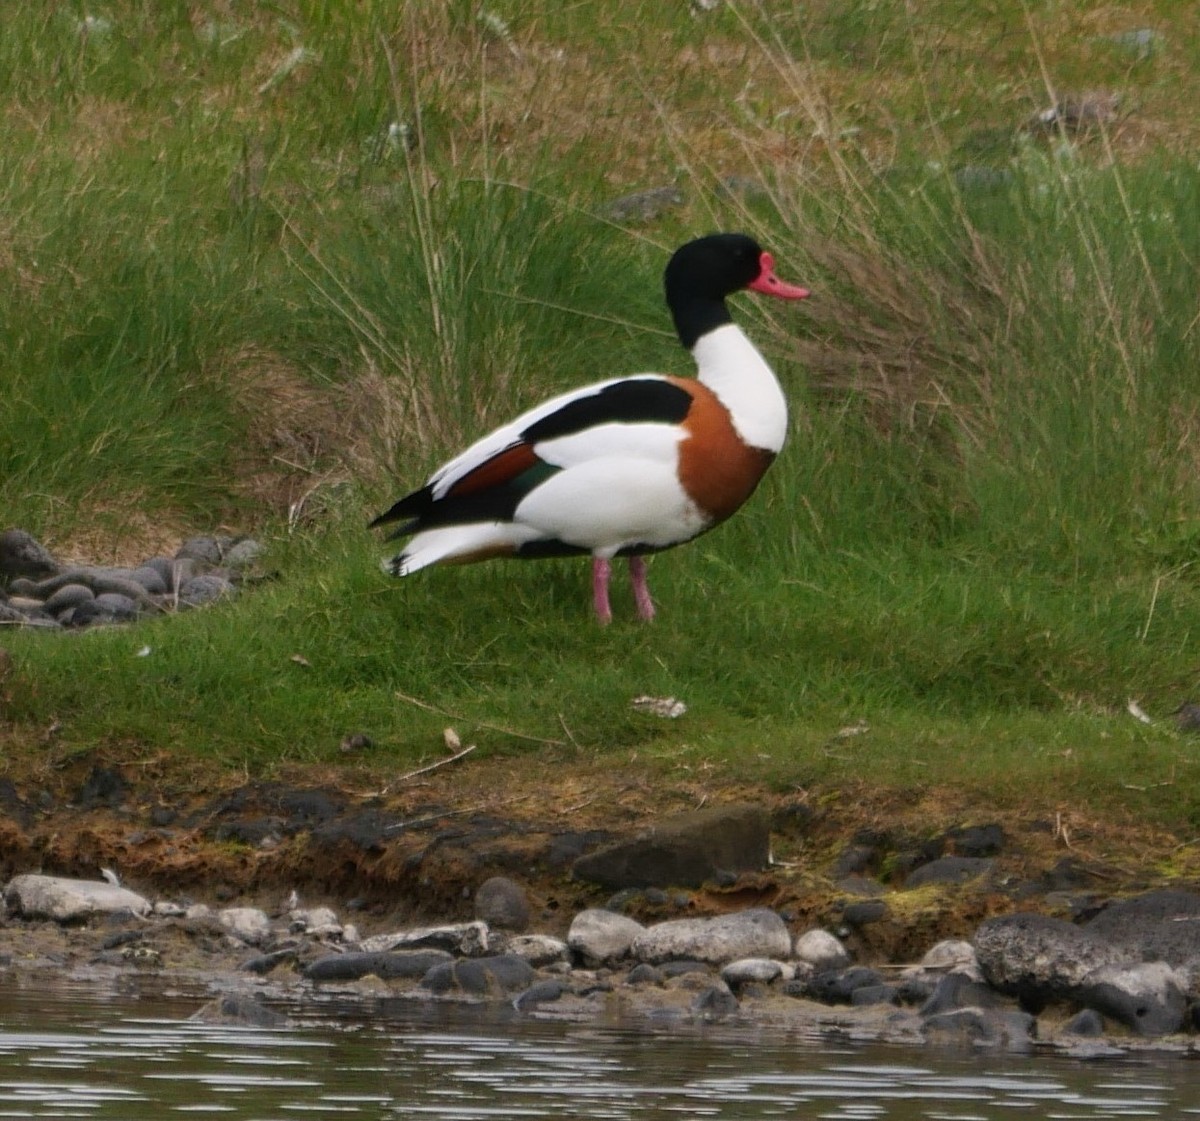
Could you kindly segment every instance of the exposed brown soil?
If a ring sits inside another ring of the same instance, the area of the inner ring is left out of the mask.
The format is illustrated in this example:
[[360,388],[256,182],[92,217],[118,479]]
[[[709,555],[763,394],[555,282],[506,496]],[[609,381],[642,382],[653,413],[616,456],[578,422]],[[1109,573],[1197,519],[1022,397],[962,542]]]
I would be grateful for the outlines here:
[[[1063,812],[1052,820],[991,812],[948,791],[900,792],[871,787],[782,793],[717,775],[670,784],[650,769],[614,768],[591,762],[470,757],[388,787],[364,783],[362,771],[312,768],[249,783],[243,775],[202,773],[164,757],[129,762],[92,751],[0,780],[0,876],[33,871],[98,878],[101,866],[117,870],[126,884],[152,898],[254,903],[272,911],[295,888],[308,903],[326,902],[341,911],[354,899],[359,927],[471,917],[473,890],[489,875],[504,874],[524,884],[532,902],[535,929],[562,934],[576,910],[605,901],[610,893],[572,878],[572,860],[608,837],[626,836],[666,814],[724,802],[757,803],[772,813],[773,862],[767,870],[663,899],[653,894],[633,899],[630,911],[643,921],[767,904],[783,912],[799,929],[817,923],[840,931],[861,961],[911,961],[942,937],[968,937],[983,918],[1007,910],[1031,908],[1070,913],[1094,899],[1197,879],[1195,849],[1164,830]],[[904,871],[932,855],[954,855],[956,827],[997,823],[1006,837],[988,878],[968,884],[905,889]],[[860,927],[844,922],[845,906],[862,899],[838,879],[835,863],[851,844],[873,853],[862,872],[885,886],[888,916]]]

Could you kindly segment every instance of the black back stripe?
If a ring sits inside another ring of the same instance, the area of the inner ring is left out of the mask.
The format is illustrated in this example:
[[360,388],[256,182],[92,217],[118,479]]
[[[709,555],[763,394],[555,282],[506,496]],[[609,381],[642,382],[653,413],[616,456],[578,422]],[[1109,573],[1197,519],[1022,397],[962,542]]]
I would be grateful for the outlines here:
[[572,400],[551,414],[541,418],[527,427],[521,436],[532,444],[572,435],[600,425],[612,423],[654,423],[679,424],[687,414],[692,404],[692,395],[680,386],[658,378],[630,378],[617,381],[592,394]]

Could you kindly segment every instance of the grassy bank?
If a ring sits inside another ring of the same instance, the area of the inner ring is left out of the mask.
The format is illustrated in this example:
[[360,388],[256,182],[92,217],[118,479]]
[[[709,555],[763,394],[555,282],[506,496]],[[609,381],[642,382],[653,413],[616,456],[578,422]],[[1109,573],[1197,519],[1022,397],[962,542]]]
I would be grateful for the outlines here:
[[[267,539],[278,578],[227,607],[72,638],[6,633],[16,668],[1,686],[10,768],[99,744],[130,760],[168,754],[260,771],[299,761],[393,770],[438,758],[447,723],[485,752],[649,762],[672,773],[738,774],[791,787],[868,780],[904,788],[953,785],[977,792],[979,803],[1124,809],[1185,830],[1200,816],[1190,740],[1169,716],[1198,689],[1196,551],[1200,214],[1193,96],[1200,86],[1200,16],[1174,5],[923,4],[919,19],[901,3],[669,5],[511,3],[295,3],[255,12],[219,3],[60,5],[14,14],[0,48],[0,86],[9,140],[0,154],[3,521],[29,529],[64,557],[131,560],[220,524]],[[660,270],[672,245],[710,228],[750,229],[816,297],[799,309],[737,300],[736,315],[768,353],[795,406],[791,442],[751,504],[719,532],[652,562],[660,620],[638,627],[625,600],[607,632],[591,623],[583,562],[482,566],[385,581],[365,522],[466,440],[550,392],[621,371],[688,369],[661,308]],[[682,201],[646,223],[613,218],[613,198],[661,185],[678,187]],[[630,708],[637,694],[681,697],[689,713],[668,723]],[[338,743],[357,731],[377,747],[347,761]],[[1067,112],[1049,127],[1029,122],[1055,102]]]

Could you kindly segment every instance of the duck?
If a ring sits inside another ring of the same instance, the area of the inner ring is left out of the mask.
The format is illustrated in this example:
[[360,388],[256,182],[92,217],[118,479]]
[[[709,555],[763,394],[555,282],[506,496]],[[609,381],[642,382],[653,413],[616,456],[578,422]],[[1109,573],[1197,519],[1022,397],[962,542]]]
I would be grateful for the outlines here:
[[695,377],[645,372],[601,381],[557,395],[490,432],[436,470],[421,487],[405,495],[370,523],[370,529],[400,523],[386,539],[408,538],[401,552],[381,562],[384,573],[403,578],[430,566],[474,563],[497,557],[536,558],[591,555],[593,611],[600,624],[613,620],[609,589],[614,558],[627,558],[636,614],[646,622],[657,614],[648,585],[646,556],[690,541],[725,521],[747,501],[786,441],[789,408],[781,385],[759,350],[734,322],[725,300],[743,290],[786,300],[805,300],[810,290],[779,279],[772,256],[746,233],[718,232],[689,241],[674,252],[664,268],[664,296],[680,342],[695,360]]

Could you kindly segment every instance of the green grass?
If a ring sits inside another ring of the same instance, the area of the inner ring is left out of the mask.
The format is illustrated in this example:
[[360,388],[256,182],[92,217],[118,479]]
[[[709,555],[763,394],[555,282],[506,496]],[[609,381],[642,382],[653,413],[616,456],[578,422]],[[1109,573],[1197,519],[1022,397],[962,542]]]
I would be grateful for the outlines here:
[[[938,2],[913,21],[902,3],[736,4],[693,16],[685,5],[641,4],[633,21],[604,3],[291,3],[265,8],[123,2],[15,14],[0,46],[7,140],[0,157],[1,466],[4,518],[66,552],[123,556],[219,523],[268,539],[279,578],[228,606],[74,638],[6,632],[17,669],[0,693],[13,763],[45,753],[39,732],[58,720],[63,744],[167,752],[261,772],[283,763],[337,763],[345,734],[367,732],[383,768],[434,757],[448,722],[487,750],[703,770],[708,764],[775,784],[964,786],[988,804],[1083,802],[1183,826],[1200,819],[1189,744],[1168,715],[1197,688],[1197,419],[1199,192],[1191,98],[1200,82],[1200,22],[1165,0],[1118,9]],[[660,620],[638,627],[623,588],[613,628],[594,627],[582,561],[430,571],[397,585],[383,579],[365,521],[465,441],[551,392],[619,372],[687,369],[661,306],[660,270],[673,244],[711,227],[752,229],[815,298],[799,309],[738,298],[735,313],[768,353],[794,401],[793,438],[751,505],[720,531],[652,563]],[[1117,90],[1127,115],[1092,135],[1035,137],[1020,126],[1050,99],[1054,91]],[[671,181],[686,189],[686,204],[649,225],[624,228],[603,216],[608,199]],[[670,723],[632,711],[638,693],[683,698],[688,716]],[[1146,56],[1124,50],[1111,36],[1146,26],[1162,33]],[[730,173],[756,180],[758,190],[731,196],[720,185]],[[1157,719],[1147,726],[1125,711],[1133,698]]]

